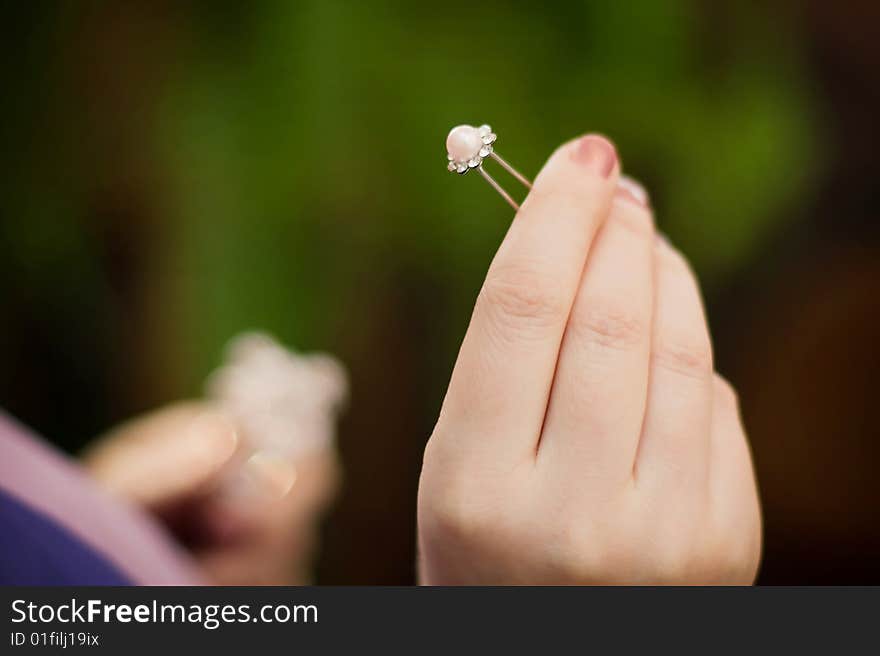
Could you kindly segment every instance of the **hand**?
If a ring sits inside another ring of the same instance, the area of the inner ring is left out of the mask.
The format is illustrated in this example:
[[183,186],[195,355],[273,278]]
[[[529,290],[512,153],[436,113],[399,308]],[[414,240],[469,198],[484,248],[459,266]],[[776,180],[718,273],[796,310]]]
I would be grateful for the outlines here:
[[619,163],[613,146],[601,137],[589,136],[562,146],[545,165],[491,264],[460,351],[438,421],[426,449],[419,491],[418,516],[422,580],[429,584],[620,584],[752,583],[758,567],[761,541],[760,511],[750,456],[733,389],[713,372],[711,344],[697,283],[682,255],[655,234],[651,212],[642,199],[619,183]]
[[211,582],[224,585],[263,584],[304,584],[310,582],[311,556],[316,538],[317,522],[338,486],[339,471],[334,452],[324,451],[291,462],[271,457],[265,453],[249,454],[241,447],[240,428],[230,416],[208,403],[188,402],[167,407],[126,423],[99,440],[84,456],[84,465],[105,488],[157,516],[192,553],[205,570]]

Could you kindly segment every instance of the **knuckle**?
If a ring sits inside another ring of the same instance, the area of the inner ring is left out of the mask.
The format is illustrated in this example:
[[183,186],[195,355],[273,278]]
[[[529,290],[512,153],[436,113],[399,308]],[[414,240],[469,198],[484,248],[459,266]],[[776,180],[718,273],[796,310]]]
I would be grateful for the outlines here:
[[625,582],[635,575],[644,557],[634,545],[638,544],[640,535],[631,525],[617,517],[604,516],[600,513],[585,513],[580,503],[571,502],[559,512],[550,532],[545,537],[547,544],[551,545],[546,554],[548,568],[553,574],[553,579],[582,585]]
[[596,546],[597,537],[593,526],[572,520],[555,528],[548,543],[552,545],[545,553],[546,566],[551,575],[551,579],[586,584],[598,581],[598,573],[602,571],[602,556]]
[[762,558],[763,528],[759,505],[756,495],[746,516],[733,521],[727,521],[720,532],[722,542],[718,547],[721,554],[721,563],[728,581],[740,583],[751,583],[755,579]]
[[418,508],[419,523],[433,533],[460,540],[476,535],[487,520],[483,509],[487,506],[480,488],[476,483],[478,477],[473,475],[471,466],[459,460],[432,437],[426,447],[419,485]]
[[695,335],[674,340],[664,340],[655,345],[653,359],[655,366],[665,369],[684,376],[701,380],[707,380],[713,373],[713,358],[711,344],[707,336],[699,336]]
[[761,548],[760,539],[754,539],[750,536],[744,536],[738,532],[731,531],[721,535],[717,543],[713,545],[711,554],[707,555],[706,569],[712,572],[711,579],[726,584],[749,584],[753,582],[757,572],[761,556]]
[[475,544],[481,541],[481,537],[494,532],[492,527],[497,523],[497,512],[493,512],[485,498],[477,493],[472,485],[463,482],[463,477],[455,477],[441,487],[433,487],[427,497],[420,499],[419,510],[419,523],[426,530],[435,535],[442,536],[451,543],[460,544]]
[[[422,477],[427,471],[431,471],[438,466],[438,462],[442,464],[444,458],[444,454],[442,446],[442,440],[440,430],[441,418],[438,422],[433,433],[426,443],[424,449],[422,457]],[[441,415],[443,411],[441,408]]]
[[515,220],[527,223],[546,223],[548,217],[567,217],[583,225],[585,229],[593,230],[599,226],[604,215],[602,199],[605,195],[602,189],[604,185],[601,181],[585,179],[579,176],[576,181],[563,176],[552,179],[543,179],[539,177],[520,208]]
[[628,202],[625,211],[615,211],[611,213],[610,225],[617,226],[629,232],[639,239],[654,239],[654,228],[652,218],[650,211],[645,208],[635,206]]
[[569,321],[569,329],[577,339],[615,349],[626,350],[637,346],[647,338],[647,322],[634,307],[629,307],[625,300],[591,299],[573,313]]
[[755,579],[760,561],[760,544],[749,542],[745,542],[740,549],[731,549],[723,564],[725,575],[725,581],[740,584],[751,584]]
[[692,531],[678,527],[677,534],[668,533],[658,537],[655,544],[654,565],[657,581],[666,584],[684,583],[699,580],[700,565],[699,538]]
[[480,292],[478,303],[486,309],[489,316],[506,327],[539,327],[557,324],[563,321],[568,308],[558,284],[547,275],[538,271],[537,267],[517,266],[502,268],[489,274]]
[[575,208],[582,208],[586,205],[591,207],[597,205],[597,199],[602,197],[602,190],[606,184],[601,178],[583,177],[580,170],[576,171],[555,169],[552,176],[547,175],[548,171],[543,171],[539,175],[522,206],[523,210],[545,208],[549,205],[556,210],[560,205]]
[[688,560],[680,551],[670,550],[658,553],[656,557],[656,583],[669,584],[684,583],[691,580],[691,564]]
[[691,277],[693,275],[690,264],[682,253],[667,241],[659,241],[656,246],[656,251],[659,256],[659,263],[675,274]]
[[730,407],[737,408],[739,405],[738,395],[731,383],[716,373],[714,377],[715,395],[718,400]]

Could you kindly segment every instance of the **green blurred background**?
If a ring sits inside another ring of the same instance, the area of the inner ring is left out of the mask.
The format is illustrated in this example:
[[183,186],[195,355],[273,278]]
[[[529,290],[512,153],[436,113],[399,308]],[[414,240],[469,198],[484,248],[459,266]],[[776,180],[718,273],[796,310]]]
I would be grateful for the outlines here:
[[558,143],[587,130],[605,132],[617,142],[626,170],[649,188],[661,228],[689,256],[704,285],[721,373],[738,385],[755,454],[765,506],[767,540],[762,583],[880,583],[880,485],[873,474],[878,452],[874,397],[880,363],[876,135],[880,101],[877,3],[636,1],[632,2],[470,3],[334,2],[142,2],[17,3],[4,9],[2,51],[0,249],[0,404],[71,452],[119,420],[179,398],[196,396],[230,336],[258,327],[301,349],[332,351],[348,364],[352,378],[352,402],[339,434],[346,475],[344,494],[326,524],[319,583],[407,583],[413,580],[415,494],[422,448],[430,432],[481,279],[511,217],[508,207],[477,177],[460,178],[445,171],[444,135],[453,124],[490,122],[499,135],[499,152],[530,176]]

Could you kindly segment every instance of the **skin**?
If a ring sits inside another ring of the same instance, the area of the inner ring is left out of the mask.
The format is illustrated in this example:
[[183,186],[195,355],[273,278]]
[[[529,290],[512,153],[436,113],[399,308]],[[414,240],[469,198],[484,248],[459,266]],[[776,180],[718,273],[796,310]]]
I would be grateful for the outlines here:
[[[454,369],[441,414],[425,451],[418,503],[421,579],[427,584],[747,584],[753,582],[760,561],[761,517],[750,456],[733,389],[713,371],[711,343],[697,283],[683,256],[655,233],[653,218],[642,191],[622,183],[614,147],[602,137],[588,136],[560,147],[541,172],[491,264]],[[239,426],[215,406],[184,402],[133,420],[102,438],[84,457],[85,465],[106,488],[155,514],[190,547],[215,584],[307,583],[315,523],[339,482],[334,455],[318,453],[295,464],[243,458]],[[226,483],[237,472],[247,474],[244,489],[230,495]]]
[[541,171],[490,266],[454,369],[438,422],[426,448],[419,489],[418,510],[421,579],[426,584],[751,584],[760,561],[762,519],[750,455],[733,388],[713,371],[711,343],[697,281],[682,254],[655,233],[653,214],[643,198],[620,183],[620,167],[614,147],[602,137],[589,135],[559,147]]
[[316,544],[318,523],[339,485],[340,469],[334,452],[318,452],[301,456],[295,463],[259,454],[255,458],[242,443],[242,430],[231,416],[209,403],[183,401],[129,421],[97,440],[83,457],[83,463],[96,480],[114,494],[156,516],[190,550],[211,583],[223,585],[299,585],[311,582],[311,557]]

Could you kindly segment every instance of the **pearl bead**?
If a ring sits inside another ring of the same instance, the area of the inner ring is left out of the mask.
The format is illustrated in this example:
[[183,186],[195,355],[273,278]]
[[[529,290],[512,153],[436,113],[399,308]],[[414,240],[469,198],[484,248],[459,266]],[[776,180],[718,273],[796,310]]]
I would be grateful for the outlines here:
[[469,125],[461,125],[452,129],[447,137],[446,144],[448,154],[452,156],[453,161],[464,162],[479,156],[479,152],[483,145],[482,139],[478,129]]

